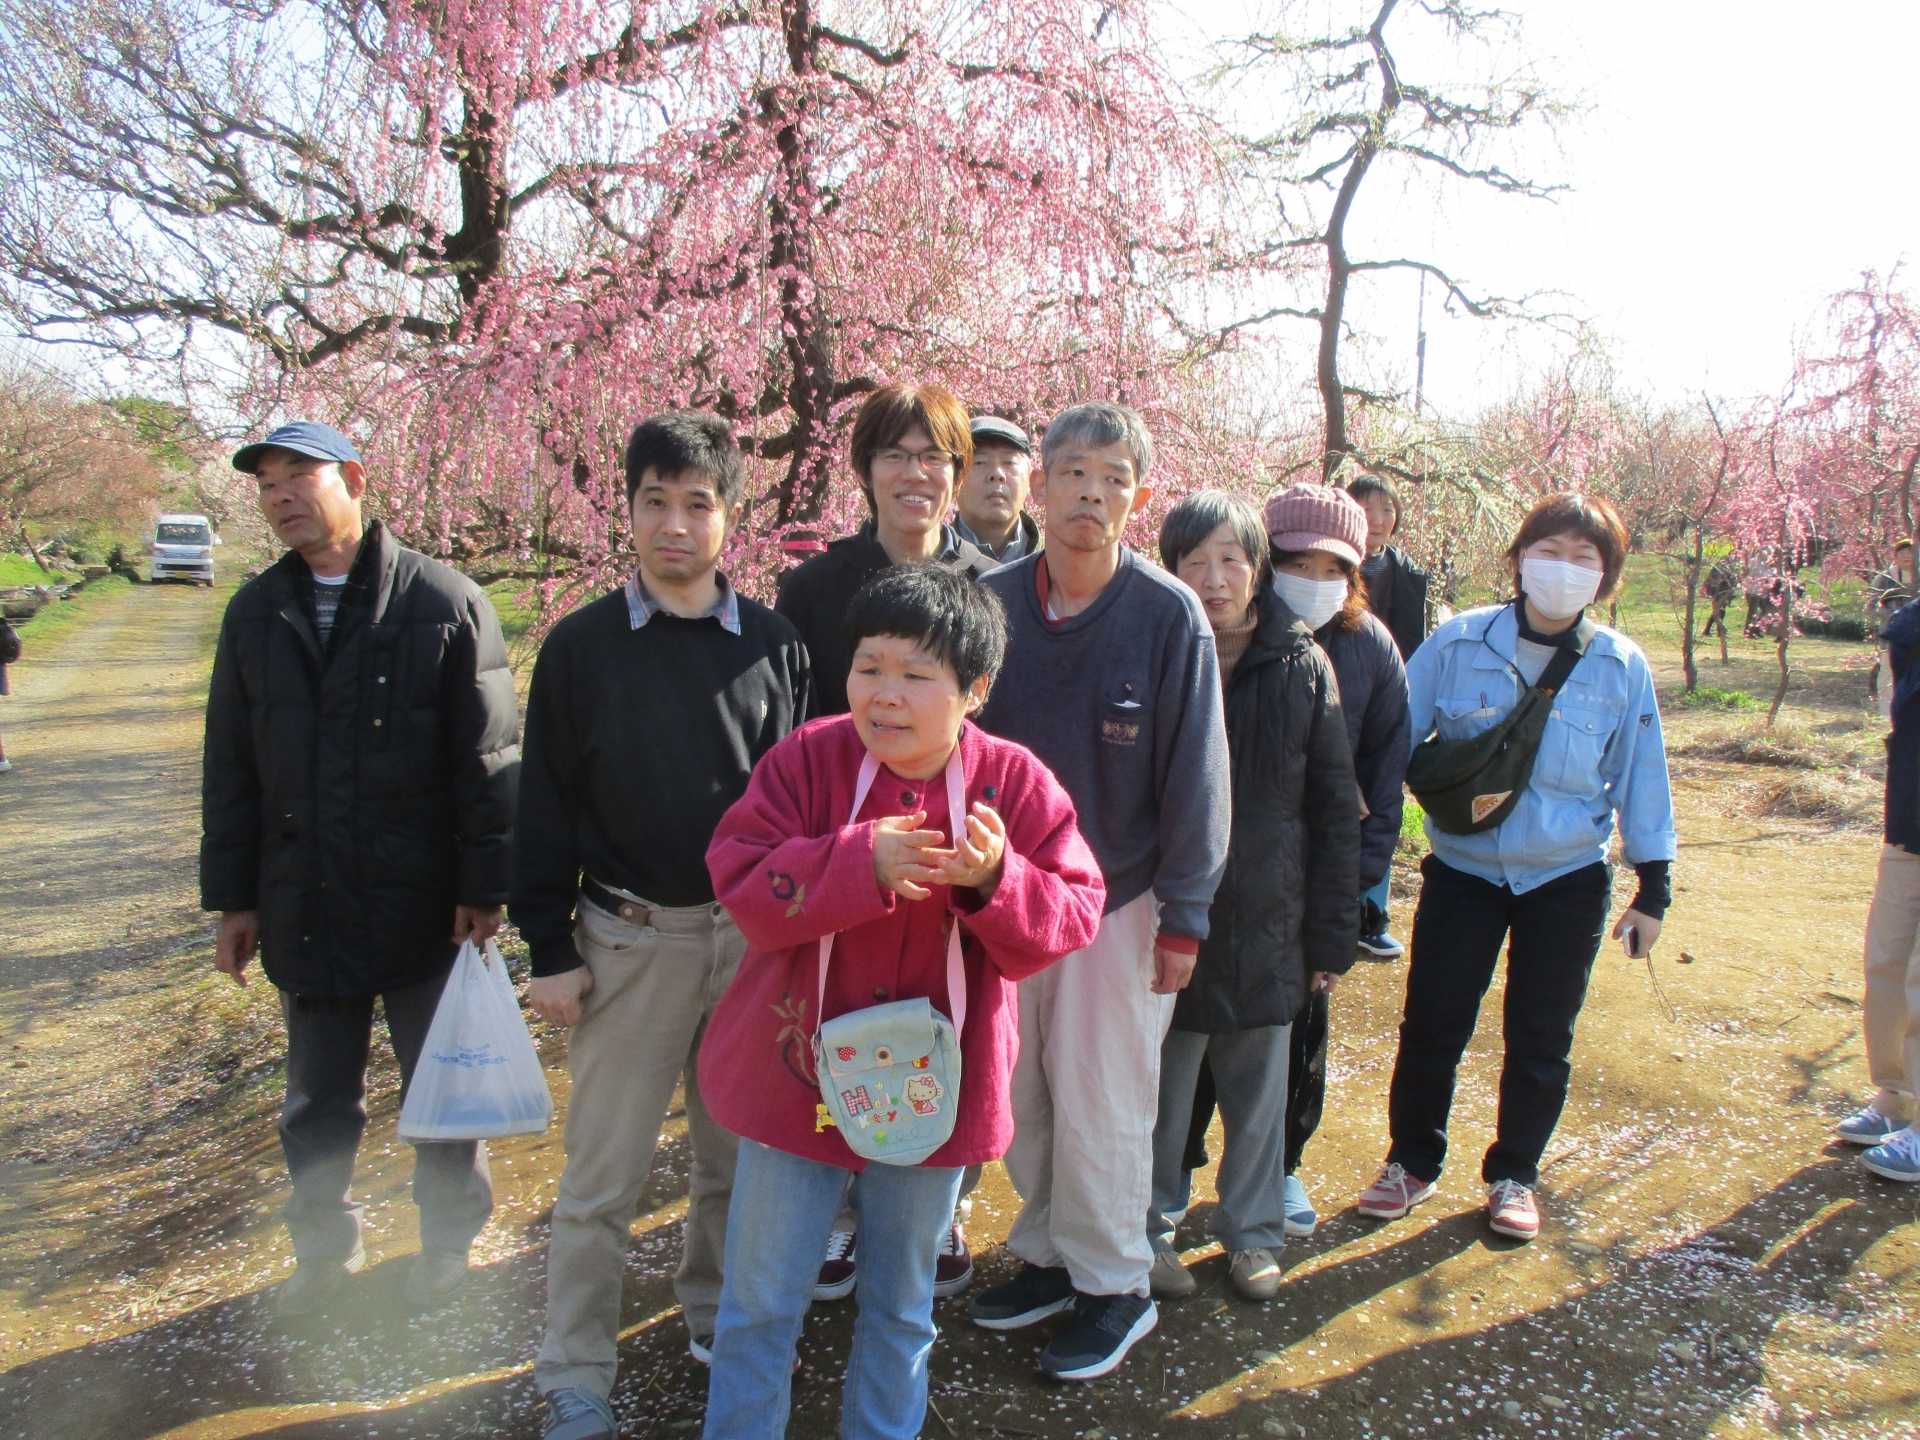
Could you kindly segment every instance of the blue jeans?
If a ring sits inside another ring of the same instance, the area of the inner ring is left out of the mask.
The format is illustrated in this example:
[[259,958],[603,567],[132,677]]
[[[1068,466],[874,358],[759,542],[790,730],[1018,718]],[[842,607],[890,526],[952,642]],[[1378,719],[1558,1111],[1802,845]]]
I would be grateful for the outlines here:
[[[776,1440],[787,1432],[792,1359],[848,1172],[744,1140],[740,1144],[728,1221],[722,1284],[703,1436],[708,1440]],[[936,1256],[951,1222],[962,1173],[961,1169],[873,1164],[861,1173],[856,1323],[843,1394],[842,1440],[913,1440],[920,1432],[927,1406],[929,1358],[936,1334],[932,1316]]]

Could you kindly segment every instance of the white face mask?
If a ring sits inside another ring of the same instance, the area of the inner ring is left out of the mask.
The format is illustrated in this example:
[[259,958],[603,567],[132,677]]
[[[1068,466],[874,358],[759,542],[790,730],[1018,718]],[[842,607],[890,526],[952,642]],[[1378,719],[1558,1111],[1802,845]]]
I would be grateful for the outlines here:
[[1521,589],[1538,612],[1549,619],[1562,620],[1577,616],[1596,597],[1603,575],[1602,571],[1566,562],[1526,556],[1521,562]]
[[1324,581],[1316,581],[1284,571],[1276,571],[1272,582],[1277,595],[1311,630],[1317,631],[1337,614],[1345,603],[1348,595],[1348,582],[1344,579]]

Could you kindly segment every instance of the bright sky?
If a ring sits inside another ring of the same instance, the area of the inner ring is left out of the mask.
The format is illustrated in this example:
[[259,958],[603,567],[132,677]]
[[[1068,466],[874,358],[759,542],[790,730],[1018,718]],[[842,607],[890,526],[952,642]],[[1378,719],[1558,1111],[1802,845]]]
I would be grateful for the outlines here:
[[[1621,383],[1675,400],[1704,387],[1727,396],[1773,391],[1788,377],[1796,338],[1820,321],[1825,298],[1872,267],[1884,273],[1906,258],[1905,285],[1920,288],[1920,112],[1913,104],[1920,7],[1911,0],[1854,0],[1816,7],[1779,0],[1605,0],[1507,0],[1522,22],[1520,53],[1556,95],[1582,108],[1514,168],[1575,187],[1553,203],[1450,193],[1363,192],[1354,220],[1372,254],[1423,253],[1496,292],[1565,291],[1548,305],[1587,317],[1606,339]],[[1429,287],[1427,395],[1456,414],[1518,388],[1549,359],[1545,340],[1441,312]],[[1380,338],[1367,360],[1411,378],[1413,287],[1370,281],[1358,322]],[[1190,33],[1233,34],[1274,10],[1270,0],[1169,0],[1169,11],[1193,17]],[[1377,3],[1306,0],[1295,23],[1366,23]],[[1403,75],[1433,80],[1434,58],[1400,51]]]

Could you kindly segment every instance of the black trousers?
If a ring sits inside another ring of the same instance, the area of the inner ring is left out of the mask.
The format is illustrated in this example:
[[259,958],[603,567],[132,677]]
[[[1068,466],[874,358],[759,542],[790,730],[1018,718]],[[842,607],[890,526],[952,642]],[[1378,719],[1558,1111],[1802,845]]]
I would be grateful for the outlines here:
[[[444,970],[423,982],[388,990],[379,996],[319,997],[280,993],[288,1034],[287,1086],[278,1129],[294,1192],[284,1214],[298,1260],[345,1260],[360,1243],[362,1207],[349,1198],[356,1153],[366,1126],[365,1077],[371,1046],[373,1007],[377,997],[385,1009],[393,1052],[401,1069],[404,1098],[448,973]],[[493,1203],[490,1174],[483,1142],[427,1142],[416,1146],[413,1192],[419,1210],[422,1249],[464,1254],[489,1217]]]
[[1423,1181],[1439,1177],[1446,1157],[1448,1121],[1459,1063],[1473,1031],[1504,940],[1509,948],[1503,1019],[1505,1052],[1500,1081],[1496,1140],[1483,1159],[1482,1176],[1487,1183],[1509,1178],[1532,1187],[1538,1180],[1538,1164],[1565,1105],[1575,1024],[1603,935],[1611,895],[1611,870],[1597,862],[1521,895],[1448,866],[1430,854],[1422,864],[1423,886],[1415,914],[1404,1013],[1389,1102],[1391,1145],[1387,1158]]
[[[1292,1175],[1297,1169],[1303,1147],[1317,1130],[1324,1109],[1329,1018],[1328,995],[1314,992],[1291,1028],[1287,1099],[1285,1113],[1285,1174]],[[1206,1165],[1205,1137],[1216,1107],[1216,1092],[1210,1067],[1204,1059],[1200,1068],[1182,1167],[1190,1172]]]

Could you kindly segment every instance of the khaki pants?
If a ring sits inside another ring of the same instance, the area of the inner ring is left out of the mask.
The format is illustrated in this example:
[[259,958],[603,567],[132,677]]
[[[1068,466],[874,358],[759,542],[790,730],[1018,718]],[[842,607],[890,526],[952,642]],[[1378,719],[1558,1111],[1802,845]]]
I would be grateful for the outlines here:
[[732,979],[745,947],[739,931],[719,905],[652,910],[650,924],[622,920],[581,897],[576,914],[575,947],[595,979],[582,1020],[569,1037],[570,1086],[565,1133],[566,1164],[553,1210],[548,1262],[548,1321],[534,1370],[540,1392],[578,1387],[606,1397],[614,1385],[625,1254],[638,1205],[675,1086],[684,1078],[692,1154],[683,1256],[674,1284],[691,1335],[708,1337],[714,1332],[737,1140],[709,1118],[696,1084],[698,1047],[705,1024]]
[[1866,931],[1864,1021],[1866,1046],[1871,1079],[1880,1090],[1875,1105],[1890,1118],[1909,1124],[1920,1118],[1914,1111],[1916,1087],[1920,1085],[1920,952],[1915,949],[1920,932],[1920,857],[1890,843],[1883,848]]
[[1173,996],[1151,994],[1158,906],[1150,891],[1105,916],[1092,944],[1019,984],[1020,1048],[1010,1088],[1016,1131],[1004,1165],[1024,1204],[1006,1243],[1011,1252],[1033,1265],[1067,1268],[1076,1290],[1089,1295],[1147,1294],[1152,1255],[1143,1223],[1152,1194],[1153,1148],[1162,1043],[1173,1014]]

